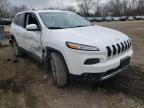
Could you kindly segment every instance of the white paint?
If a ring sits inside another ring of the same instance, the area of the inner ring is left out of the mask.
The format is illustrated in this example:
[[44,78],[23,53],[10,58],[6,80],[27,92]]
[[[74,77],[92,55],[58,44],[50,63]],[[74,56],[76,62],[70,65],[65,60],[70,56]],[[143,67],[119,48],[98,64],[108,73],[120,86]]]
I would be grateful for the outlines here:
[[[56,49],[62,53],[66,62],[67,65],[70,73],[78,75],[80,75],[84,73],[102,73],[107,71],[113,69],[117,68],[120,64],[120,60],[128,56],[132,57],[133,52],[132,48],[118,56],[110,59],[107,59],[107,53],[106,46],[108,46],[116,44],[124,41],[129,39],[129,37],[122,33],[115,30],[99,26],[92,26],[76,28],[59,29],[55,30],[51,30],[46,28],[38,14],[40,12],[62,12],[60,11],[48,11],[44,10],[46,11],[29,11],[35,13],[41,25],[42,29],[42,42],[43,48],[50,47]],[[29,32],[27,31],[23,28],[19,27],[13,23],[12,24],[11,29],[18,42],[19,46],[23,47],[25,49],[30,51],[34,53],[40,57],[42,57],[42,53],[40,49],[38,53],[34,50],[38,47],[41,47],[40,40],[40,33],[38,32]],[[100,51],[84,51],[71,49],[67,47],[65,43],[68,42],[66,41],[82,44],[96,47],[100,49]],[[101,62],[101,63],[93,65],[84,65],[84,61],[89,58],[100,58]],[[16,33],[19,32],[19,34]]]

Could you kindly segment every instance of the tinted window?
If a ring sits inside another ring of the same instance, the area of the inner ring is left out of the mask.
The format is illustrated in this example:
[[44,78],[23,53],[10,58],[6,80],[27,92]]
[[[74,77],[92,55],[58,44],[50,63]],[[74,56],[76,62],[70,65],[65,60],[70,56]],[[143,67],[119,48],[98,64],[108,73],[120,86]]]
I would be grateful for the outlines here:
[[14,23],[17,24],[18,24],[18,19],[19,15],[17,15],[14,20]]
[[18,25],[22,27],[24,27],[25,16],[24,12],[23,14],[20,14],[18,20]]

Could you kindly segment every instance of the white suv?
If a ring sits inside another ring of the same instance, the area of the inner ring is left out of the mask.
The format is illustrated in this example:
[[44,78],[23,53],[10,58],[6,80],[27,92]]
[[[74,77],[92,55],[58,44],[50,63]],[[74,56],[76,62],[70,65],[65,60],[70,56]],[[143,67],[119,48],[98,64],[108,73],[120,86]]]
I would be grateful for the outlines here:
[[95,25],[93,26],[87,21],[85,19],[74,13],[66,11],[52,10],[30,10],[19,13],[15,16],[14,20],[11,25],[12,37],[11,43],[14,50],[16,56],[20,56],[25,53],[40,62],[47,65],[50,60],[52,75],[54,82],[57,86],[64,86],[68,84],[69,78],[75,77],[76,78],[83,78],[92,79],[96,80],[101,81],[108,79],[114,76],[120,72],[128,66],[133,53],[132,47],[132,43],[128,36],[120,32],[107,28]]

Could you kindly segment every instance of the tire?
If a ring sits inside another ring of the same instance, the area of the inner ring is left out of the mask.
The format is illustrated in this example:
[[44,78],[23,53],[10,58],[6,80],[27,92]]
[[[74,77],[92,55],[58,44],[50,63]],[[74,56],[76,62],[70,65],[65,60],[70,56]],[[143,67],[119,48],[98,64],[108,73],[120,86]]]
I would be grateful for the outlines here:
[[11,40],[14,42],[12,42],[12,46],[15,56],[18,57],[22,57],[23,55],[23,53],[20,49],[15,39]]
[[60,54],[56,53],[51,53],[51,66],[52,70],[51,68],[52,74],[52,76],[54,84],[58,87],[62,87],[67,85],[68,83],[68,70],[64,60]]

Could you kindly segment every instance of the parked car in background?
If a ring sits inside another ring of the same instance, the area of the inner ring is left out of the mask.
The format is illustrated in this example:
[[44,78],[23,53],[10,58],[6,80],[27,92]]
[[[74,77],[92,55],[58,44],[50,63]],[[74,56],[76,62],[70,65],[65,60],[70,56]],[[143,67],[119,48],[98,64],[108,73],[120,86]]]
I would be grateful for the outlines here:
[[92,17],[92,21],[96,21],[96,17]]
[[134,20],[134,17],[133,16],[129,16],[128,19],[128,20],[132,21],[130,20]]
[[94,20],[93,17],[83,17],[87,20],[90,21],[90,22]]
[[1,41],[5,39],[4,32],[4,26],[2,25],[0,25],[0,48],[2,44],[1,45]]
[[144,20],[144,16],[142,16],[142,20]]
[[113,20],[112,16],[106,16],[105,19],[105,21],[112,21]]
[[96,17],[96,21],[99,22],[103,21],[103,18],[101,17]]
[[135,16],[136,21],[137,20],[141,20],[142,18],[142,16]]
[[119,21],[120,19],[120,17],[113,17],[114,22],[115,21]]
[[0,18],[0,25],[10,25],[11,24],[11,20],[10,19]]
[[4,25],[0,25],[0,48],[2,44],[3,45],[8,45],[8,39],[10,39],[10,34],[6,33],[4,29]]
[[120,18],[121,21],[126,21],[128,19],[127,16],[123,16],[121,17]]

